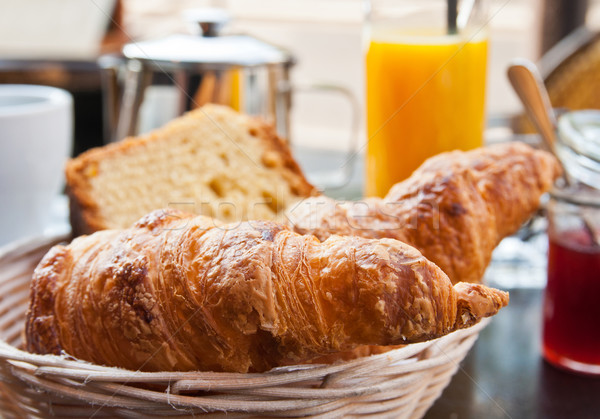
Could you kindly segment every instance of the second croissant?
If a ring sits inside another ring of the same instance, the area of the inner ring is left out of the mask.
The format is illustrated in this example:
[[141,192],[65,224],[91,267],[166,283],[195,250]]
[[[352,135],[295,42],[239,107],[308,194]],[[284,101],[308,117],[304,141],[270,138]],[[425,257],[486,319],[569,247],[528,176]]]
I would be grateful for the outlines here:
[[414,246],[444,271],[453,282],[480,282],[494,249],[503,238],[515,232],[538,208],[541,195],[549,190],[560,173],[560,165],[550,153],[532,148],[522,143],[515,142],[480,148],[466,152],[458,151],[443,153],[429,159],[406,180],[395,185],[384,199],[373,198],[360,202],[338,202],[326,197],[308,198],[287,211],[288,222],[296,232],[312,234],[323,240],[333,234],[352,235],[370,238],[393,238]]

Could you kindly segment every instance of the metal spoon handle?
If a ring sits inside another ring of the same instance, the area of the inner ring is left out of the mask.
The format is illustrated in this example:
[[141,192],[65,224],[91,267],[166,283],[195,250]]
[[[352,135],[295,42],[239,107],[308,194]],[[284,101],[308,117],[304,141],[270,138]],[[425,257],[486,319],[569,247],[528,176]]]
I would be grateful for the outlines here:
[[[523,103],[525,109],[552,153],[556,156],[563,169],[563,175],[564,179],[567,184],[574,184],[564,166],[558,157],[556,150],[556,143],[555,130],[557,125],[556,120],[547,91],[540,76],[536,66],[531,61],[524,59],[517,59],[512,62],[507,71],[508,77],[514,89]],[[582,213],[582,218],[585,228],[595,247],[600,247],[600,234],[597,233],[593,223]]]
[[554,152],[555,142],[556,119],[545,87],[535,65],[530,61],[523,59],[517,59],[512,62],[507,71],[509,79],[514,89],[523,103],[527,113],[550,148]]

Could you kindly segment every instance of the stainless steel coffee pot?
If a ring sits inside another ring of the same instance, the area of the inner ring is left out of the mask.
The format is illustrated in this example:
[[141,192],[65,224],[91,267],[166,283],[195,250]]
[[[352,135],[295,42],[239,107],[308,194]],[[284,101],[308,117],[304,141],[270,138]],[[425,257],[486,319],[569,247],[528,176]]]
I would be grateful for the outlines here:
[[[211,9],[195,14],[203,36],[179,34],[160,39],[131,43],[124,46],[122,57],[106,56],[100,58],[99,62],[104,74],[105,108],[107,112],[105,124],[108,140],[115,141],[138,132],[141,106],[152,86],[162,86],[157,90],[172,88],[167,103],[175,102],[177,110],[169,110],[173,117],[209,102],[223,104],[250,115],[258,115],[275,124],[279,133],[287,137],[289,133],[289,116],[290,100],[289,71],[294,62],[294,57],[287,51],[247,35],[234,35],[218,36],[218,29],[226,23],[227,15]],[[155,126],[165,121],[156,121]],[[152,124],[144,127],[153,128]]]
[[[190,110],[208,103],[224,104],[249,115],[259,116],[275,125],[278,133],[286,139],[290,139],[290,113],[293,87],[290,83],[290,70],[295,61],[293,55],[287,50],[247,35],[219,35],[219,30],[228,22],[229,16],[221,9],[200,9],[187,14],[188,20],[193,20],[202,34],[175,34],[164,38],[130,43],[124,46],[121,56],[106,55],[99,59],[103,77],[105,141],[110,142],[153,129]],[[349,101],[352,109],[351,145],[348,153],[354,151],[360,117],[358,104],[352,93],[343,87],[328,84],[320,85],[314,84],[302,87],[303,91],[324,91],[343,96]],[[348,177],[352,168],[348,166],[342,174],[336,173],[334,184]]]

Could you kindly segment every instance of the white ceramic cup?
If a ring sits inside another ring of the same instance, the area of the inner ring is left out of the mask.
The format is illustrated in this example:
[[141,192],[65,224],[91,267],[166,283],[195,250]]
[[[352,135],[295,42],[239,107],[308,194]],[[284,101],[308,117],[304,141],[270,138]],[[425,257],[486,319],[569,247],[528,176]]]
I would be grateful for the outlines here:
[[51,204],[60,192],[64,182],[64,166],[72,147],[73,125],[73,101],[71,95],[66,91],[54,87],[31,85],[0,85],[0,245],[25,237],[41,234],[49,221]]

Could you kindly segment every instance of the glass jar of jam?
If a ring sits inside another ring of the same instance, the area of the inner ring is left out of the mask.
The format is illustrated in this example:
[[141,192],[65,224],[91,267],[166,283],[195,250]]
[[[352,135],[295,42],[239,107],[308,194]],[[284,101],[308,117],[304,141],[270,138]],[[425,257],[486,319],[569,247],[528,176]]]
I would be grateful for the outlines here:
[[548,205],[548,232],[549,244],[547,285],[544,300],[543,325],[543,356],[550,363],[561,368],[585,374],[600,375],[600,162],[595,153],[600,150],[600,112],[583,111],[564,115],[559,121],[559,132],[557,150],[567,173],[569,184],[557,185],[552,192]]

